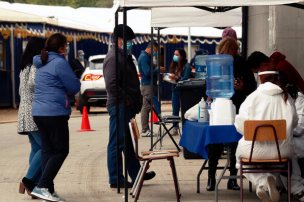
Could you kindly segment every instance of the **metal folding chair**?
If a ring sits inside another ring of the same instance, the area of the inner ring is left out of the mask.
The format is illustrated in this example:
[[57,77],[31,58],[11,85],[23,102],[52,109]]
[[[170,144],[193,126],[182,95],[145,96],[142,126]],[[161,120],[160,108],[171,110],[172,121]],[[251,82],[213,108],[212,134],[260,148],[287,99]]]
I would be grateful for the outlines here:
[[[168,124],[180,123],[181,122],[181,118],[178,116],[170,116],[172,115],[166,116],[162,116],[161,113],[159,105],[159,103],[156,97],[153,97],[153,105],[152,107],[153,111],[159,120],[156,122],[154,122],[154,124],[159,125],[159,129],[157,137],[157,139],[153,144],[152,148],[149,149],[152,150],[154,146],[155,148],[158,142],[160,142],[160,150],[162,146],[162,140],[164,136],[168,134],[174,144],[178,150],[179,152],[180,150],[180,148],[179,147],[172,136],[169,131],[173,128],[173,124],[169,129],[165,126]],[[145,97],[145,98],[151,106],[151,101],[149,97]],[[161,135],[161,126],[163,127],[165,131]],[[178,130],[180,135],[181,135],[179,128]]]
[[176,150],[169,150],[149,151],[145,151],[141,152],[141,155],[138,154],[138,140],[140,137],[138,130],[137,124],[135,119],[134,118],[130,121],[129,125],[131,137],[136,157],[139,161],[143,161],[143,163],[135,180],[132,189],[130,193],[134,199],[135,196],[135,202],[138,200],[140,194],[144,179],[146,173],[149,167],[149,164],[154,160],[159,160],[166,159],[170,161],[170,165],[172,172],[174,182],[177,201],[178,202],[180,201],[181,194],[179,186],[178,179],[176,171],[175,163],[173,158],[175,157],[179,157],[179,152]]
[[[240,198],[241,202],[243,201],[243,173],[279,173],[283,172],[287,173],[287,177],[288,185],[287,189],[288,193],[288,202],[290,202],[290,168],[290,159],[286,158],[282,159],[281,156],[278,141],[286,139],[286,120],[252,120],[250,121],[248,120],[244,122],[244,137],[246,141],[252,141],[252,145],[249,159],[242,158],[240,162]],[[255,141],[275,141],[278,154],[278,159],[261,160],[257,159],[252,159],[253,150]],[[253,165],[253,167],[247,165]]]

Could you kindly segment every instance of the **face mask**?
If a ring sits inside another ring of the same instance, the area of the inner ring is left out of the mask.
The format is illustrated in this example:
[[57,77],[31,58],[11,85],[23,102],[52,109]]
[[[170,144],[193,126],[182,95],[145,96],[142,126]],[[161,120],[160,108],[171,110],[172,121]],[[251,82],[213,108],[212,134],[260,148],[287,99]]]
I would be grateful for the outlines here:
[[68,51],[64,54],[67,55],[68,55],[70,51],[70,47],[68,45],[66,49]]
[[[132,48],[133,44],[132,40],[128,40],[130,41],[127,41],[127,51],[130,51]],[[123,49],[123,44],[121,47],[122,51]]]
[[157,51],[156,50],[153,54],[153,58],[154,57],[157,55]]
[[173,57],[173,61],[176,62],[180,61],[179,60],[179,57],[175,55]]
[[81,60],[84,60],[84,56],[79,56],[80,61]]

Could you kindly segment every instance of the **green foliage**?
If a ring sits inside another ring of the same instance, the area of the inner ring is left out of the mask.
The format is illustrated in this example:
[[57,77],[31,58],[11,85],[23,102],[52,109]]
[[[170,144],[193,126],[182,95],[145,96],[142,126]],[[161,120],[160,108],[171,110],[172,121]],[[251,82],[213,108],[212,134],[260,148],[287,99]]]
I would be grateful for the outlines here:
[[23,3],[30,4],[45,5],[64,6],[69,6],[74,8],[83,7],[112,7],[113,3],[113,0],[4,0],[11,3]]

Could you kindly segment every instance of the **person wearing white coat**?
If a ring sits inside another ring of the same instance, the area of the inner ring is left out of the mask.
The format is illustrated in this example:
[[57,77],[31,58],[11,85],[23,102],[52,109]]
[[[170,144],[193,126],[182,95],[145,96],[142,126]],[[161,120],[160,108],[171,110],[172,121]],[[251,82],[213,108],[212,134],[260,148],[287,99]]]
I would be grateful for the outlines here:
[[[244,120],[268,120],[285,119],[287,124],[286,131],[286,140],[279,142],[281,157],[284,158],[292,157],[294,153],[294,147],[292,139],[293,133],[293,129],[297,126],[298,118],[292,98],[288,94],[285,88],[281,88],[278,80],[278,76],[275,67],[267,65],[261,65],[259,76],[262,84],[253,93],[248,96],[241,106],[239,112],[235,120],[235,127],[240,134],[244,135]],[[280,196],[275,186],[276,177],[271,173],[248,173],[244,175],[246,178],[257,186],[257,195],[265,202],[270,201],[277,202]],[[277,150],[274,142],[256,142],[254,146],[252,159],[277,159],[278,157]],[[244,137],[239,141],[236,153],[237,162],[235,167],[240,168],[240,158],[249,158],[252,142],[253,141],[245,141]],[[270,192],[270,199],[266,193],[266,190]]]
[[295,105],[296,109],[299,119],[297,127],[294,129],[293,134],[294,138],[293,138],[295,146],[295,151],[296,149],[295,156],[297,158],[304,158],[304,96],[302,92],[298,92],[298,97],[295,102]]

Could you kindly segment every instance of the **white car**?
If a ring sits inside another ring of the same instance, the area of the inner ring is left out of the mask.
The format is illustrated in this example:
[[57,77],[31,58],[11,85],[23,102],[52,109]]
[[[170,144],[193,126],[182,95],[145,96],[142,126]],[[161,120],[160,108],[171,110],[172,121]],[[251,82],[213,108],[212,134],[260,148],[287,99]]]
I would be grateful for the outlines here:
[[[80,80],[81,84],[81,88],[79,94],[78,102],[79,104],[79,108],[81,114],[83,110],[83,106],[86,106],[88,114],[90,110],[90,106],[105,106],[105,105],[107,101],[107,94],[105,86],[105,81],[103,75],[103,63],[106,56],[107,55],[96,55],[94,56],[90,56],[89,59],[89,63],[88,67],[85,68],[85,70],[81,76]],[[134,55],[132,55],[132,58],[138,73],[138,68],[137,61]],[[76,104],[77,102],[77,96],[75,96],[76,100]]]

